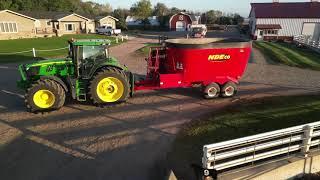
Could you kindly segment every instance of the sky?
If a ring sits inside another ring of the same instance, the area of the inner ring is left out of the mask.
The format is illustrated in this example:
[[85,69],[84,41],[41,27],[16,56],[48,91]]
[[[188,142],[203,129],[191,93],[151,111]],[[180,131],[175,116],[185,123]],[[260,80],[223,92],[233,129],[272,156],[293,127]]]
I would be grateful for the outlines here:
[[[164,3],[169,7],[177,7],[181,9],[185,9],[194,11],[198,11],[202,12],[213,9],[216,10],[221,10],[222,12],[233,13],[238,13],[245,17],[249,15],[250,9],[250,3],[255,2],[272,2],[272,0],[151,0],[151,1],[153,5],[159,2]],[[114,9],[119,7],[124,8],[130,8],[132,4],[133,4],[138,1],[136,0],[91,0],[102,4],[108,2]],[[280,2],[307,2],[311,0],[309,0],[280,0]]]

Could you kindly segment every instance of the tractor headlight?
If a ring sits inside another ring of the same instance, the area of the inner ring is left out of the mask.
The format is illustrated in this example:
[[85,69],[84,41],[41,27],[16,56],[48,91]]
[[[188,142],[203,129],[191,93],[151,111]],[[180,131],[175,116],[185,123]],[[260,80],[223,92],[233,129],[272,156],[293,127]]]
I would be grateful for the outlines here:
[[40,66],[33,66],[35,67],[30,67],[30,68],[26,70],[27,77],[31,77],[39,74]]

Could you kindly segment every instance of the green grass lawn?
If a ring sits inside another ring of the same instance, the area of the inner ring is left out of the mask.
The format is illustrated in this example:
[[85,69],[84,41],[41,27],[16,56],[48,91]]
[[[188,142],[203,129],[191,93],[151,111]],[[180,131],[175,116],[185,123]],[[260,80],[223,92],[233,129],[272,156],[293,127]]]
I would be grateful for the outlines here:
[[149,51],[150,47],[154,47],[161,46],[159,44],[155,43],[146,43],[144,47],[137,50],[136,52],[140,55],[148,56],[149,55]]
[[[32,50],[33,47],[37,50],[41,50],[54,49],[61,48],[69,46],[68,45],[67,41],[72,38],[79,39],[111,39],[112,45],[116,45],[116,39],[113,37],[108,37],[103,35],[87,34],[83,34],[79,35],[65,35],[61,37],[43,38],[22,39],[12,40],[2,40],[0,41],[0,63],[21,62],[30,60],[34,59],[31,52],[13,55],[5,55],[1,54],[2,53],[10,53],[15,52]],[[63,50],[47,52],[36,52],[38,59],[42,59],[60,57],[65,57],[67,54],[67,49]]]
[[313,122],[320,121],[320,95],[315,96],[304,96],[282,97],[277,97],[264,99],[248,102],[240,102],[218,113],[213,113],[206,118],[195,121],[187,125],[178,136],[174,144],[172,153],[169,154],[170,159],[175,162],[186,162],[184,164],[190,165],[192,163],[196,163],[201,164],[202,149],[204,144],[211,144],[257,134],[304,124]]
[[307,68],[315,70],[320,70],[320,54],[317,53],[311,50],[303,48],[299,48],[292,44],[286,43],[264,42],[260,42],[256,41],[253,46],[257,48],[270,59],[275,62],[282,63],[291,66],[299,67],[303,68]]

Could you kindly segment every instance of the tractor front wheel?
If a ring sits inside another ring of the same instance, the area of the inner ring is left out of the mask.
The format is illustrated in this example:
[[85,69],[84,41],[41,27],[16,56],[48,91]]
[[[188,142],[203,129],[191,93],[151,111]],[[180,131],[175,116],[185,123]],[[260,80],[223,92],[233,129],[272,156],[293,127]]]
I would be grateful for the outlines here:
[[61,108],[64,105],[66,96],[64,90],[62,86],[56,82],[51,80],[39,80],[32,84],[30,88],[28,88],[25,97],[25,102],[27,107],[29,111],[33,112],[44,111],[56,110]]
[[220,86],[216,83],[213,83],[209,84],[209,85],[205,87],[204,93],[204,97],[207,99],[211,99],[219,97],[220,91]]
[[128,98],[129,94],[129,89],[130,85],[129,84],[128,79],[124,72],[118,69],[110,67],[102,70],[95,75],[92,80],[89,87],[89,93],[90,97],[94,104],[103,104],[110,103],[123,102]]

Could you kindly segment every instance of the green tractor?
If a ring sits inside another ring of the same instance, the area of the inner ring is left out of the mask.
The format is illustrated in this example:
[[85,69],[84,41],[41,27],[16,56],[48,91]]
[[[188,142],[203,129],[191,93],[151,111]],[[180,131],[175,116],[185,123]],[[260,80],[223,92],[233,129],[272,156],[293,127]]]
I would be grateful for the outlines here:
[[89,98],[96,105],[109,103],[122,102],[126,100],[130,94],[132,95],[133,91],[134,77],[125,66],[120,65],[118,61],[114,58],[109,56],[109,50],[110,40],[71,40],[69,43],[69,54],[67,58],[63,59],[44,60],[29,64],[24,64],[19,66],[19,70],[21,75],[21,79],[18,83],[18,87],[26,91],[25,98],[26,105],[29,111],[33,112],[57,110],[63,106],[67,95],[78,101],[87,101]]

